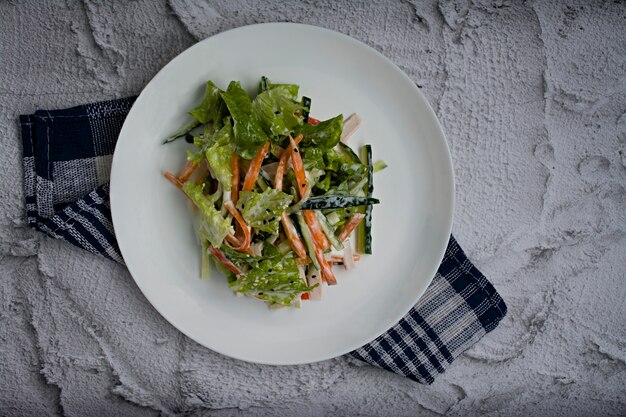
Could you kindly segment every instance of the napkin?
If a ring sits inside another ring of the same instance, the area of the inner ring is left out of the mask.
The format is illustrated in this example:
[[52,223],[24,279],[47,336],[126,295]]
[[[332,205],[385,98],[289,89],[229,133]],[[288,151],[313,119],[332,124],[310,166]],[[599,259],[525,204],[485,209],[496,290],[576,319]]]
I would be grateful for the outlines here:
[[[120,263],[124,262],[116,241],[111,218],[108,183],[113,151],[124,120],[135,99],[132,97],[89,104],[61,110],[38,110],[33,114],[20,116],[22,134],[26,217],[29,224],[44,233]],[[355,358],[429,385],[463,352],[496,327],[507,311],[506,305],[493,286],[467,258],[455,239],[451,236],[442,262],[431,284],[415,306],[396,325],[373,341],[347,354]]]

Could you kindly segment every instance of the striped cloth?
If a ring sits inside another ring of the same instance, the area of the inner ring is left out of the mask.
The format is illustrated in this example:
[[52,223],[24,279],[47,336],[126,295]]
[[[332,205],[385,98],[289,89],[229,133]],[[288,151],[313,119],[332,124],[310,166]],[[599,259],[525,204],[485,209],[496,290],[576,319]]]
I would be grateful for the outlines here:
[[[63,110],[37,111],[33,114],[20,116],[22,132],[26,216],[29,224],[42,232],[123,264],[123,259],[116,241],[111,220],[108,182],[113,151],[122,124],[135,98],[122,99],[84,105]],[[432,283],[419,301],[401,321],[375,340],[348,354],[353,357],[428,385],[451,364],[455,358],[496,327],[506,313],[506,305],[489,281],[469,261],[453,237],[451,237],[444,258]]]

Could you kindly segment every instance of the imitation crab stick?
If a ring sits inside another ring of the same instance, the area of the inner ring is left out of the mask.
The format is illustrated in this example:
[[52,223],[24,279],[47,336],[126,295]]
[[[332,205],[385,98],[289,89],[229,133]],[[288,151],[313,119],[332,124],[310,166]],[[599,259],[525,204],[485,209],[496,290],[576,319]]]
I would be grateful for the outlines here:
[[242,275],[242,271],[228,259],[220,249],[211,246],[208,250],[213,256],[227,268],[237,276]]

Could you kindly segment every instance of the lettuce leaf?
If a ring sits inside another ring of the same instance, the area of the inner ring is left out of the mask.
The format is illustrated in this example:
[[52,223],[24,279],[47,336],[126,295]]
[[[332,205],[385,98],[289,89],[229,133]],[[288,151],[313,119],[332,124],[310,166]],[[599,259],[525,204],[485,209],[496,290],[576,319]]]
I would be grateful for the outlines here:
[[245,91],[237,81],[231,81],[226,92],[221,92],[221,96],[227,106],[234,124],[233,125],[235,148],[236,152],[245,159],[252,159],[255,155],[257,151],[269,138],[261,126],[258,119],[253,112],[252,107],[252,102]]
[[278,304],[284,306],[290,306],[302,292],[311,291],[314,287],[307,286],[300,276],[298,267],[294,258],[288,257],[273,257],[271,258],[263,258],[248,272],[229,284],[229,285],[235,292],[258,298],[271,304]]
[[189,112],[200,124],[205,124],[211,122],[218,128],[222,126],[222,120],[227,114],[227,109],[221,97],[222,90],[217,87],[212,81],[208,81],[203,99],[196,107]]
[[289,93],[292,100],[297,101],[298,98],[299,86],[295,84],[275,84],[270,81],[266,76],[262,76],[259,84],[258,95],[267,90],[277,88],[285,88]]
[[343,116],[341,114],[333,118],[323,121],[315,125],[304,123],[296,129],[296,134],[303,134],[303,139],[300,145],[302,147],[314,146],[324,150],[332,148],[339,142],[343,128]]
[[234,232],[231,222],[221,216],[220,212],[215,208],[214,201],[208,196],[204,194],[204,189],[203,185],[197,185],[190,181],[184,184],[183,190],[195,204],[199,209],[201,216],[198,233],[201,239],[208,240],[214,247],[220,247],[227,234]]
[[271,188],[269,188],[261,193],[250,191],[245,191],[240,194],[237,206],[241,211],[243,217],[248,224],[258,231],[262,231],[270,233],[277,233],[279,225],[279,217],[282,213],[289,205],[293,199],[293,197],[281,191]]
[[232,187],[232,172],[231,161],[235,148],[233,144],[229,143],[222,145],[215,143],[214,145],[209,147],[205,153],[206,158],[214,176],[226,190],[230,191]]
[[303,107],[301,103],[293,99],[292,94],[287,86],[279,85],[275,85],[259,94],[252,103],[253,110],[261,125],[265,132],[271,137],[276,138],[290,134],[295,128],[303,123]]

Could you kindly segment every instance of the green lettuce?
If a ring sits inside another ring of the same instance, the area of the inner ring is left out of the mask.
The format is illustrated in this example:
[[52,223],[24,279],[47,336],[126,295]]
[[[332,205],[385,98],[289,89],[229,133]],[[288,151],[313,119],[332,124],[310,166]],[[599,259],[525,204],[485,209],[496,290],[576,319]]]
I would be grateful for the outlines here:
[[221,127],[223,118],[227,115],[227,109],[221,97],[222,90],[217,87],[212,81],[208,81],[203,99],[196,107],[189,112],[200,124],[205,124],[211,122],[213,122],[216,128]]
[[229,284],[230,288],[236,292],[255,297],[271,304],[276,304],[284,306],[290,306],[301,293],[313,290],[315,286],[311,287],[307,286],[300,276],[298,267],[294,258],[286,257],[274,257],[262,259],[248,272]]
[[303,134],[303,139],[300,145],[303,147],[314,146],[324,150],[332,148],[340,141],[341,135],[343,128],[343,115],[341,114],[333,118],[323,121],[315,125],[304,123],[296,129],[296,134]]
[[271,137],[276,138],[290,134],[295,128],[303,123],[303,108],[301,103],[293,99],[293,97],[287,86],[277,85],[260,93],[252,103],[253,110],[261,125],[265,132]]
[[297,100],[298,98],[299,86],[295,84],[275,84],[270,81],[266,76],[262,76],[259,84],[258,95],[267,90],[277,88],[285,88],[289,93],[292,100]]
[[245,191],[240,194],[237,206],[241,211],[243,217],[247,223],[257,231],[262,231],[274,234],[278,232],[279,221],[279,217],[292,201],[293,197],[281,191],[271,188],[269,188],[261,193],[250,191]]
[[232,187],[232,172],[231,161],[235,148],[231,142],[224,145],[220,145],[216,143],[208,148],[205,153],[206,158],[214,176],[226,190],[230,191]]
[[214,201],[208,196],[204,194],[204,189],[203,185],[197,185],[190,181],[184,184],[183,190],[195,204],[198,208],[201,214],[200,225],[198,232],[201,239],[208,240],[214,247],[220,247],[227,234],[234,232],[231,222],[221,216],[220,212],[215,207]]
[[246,159],[251,159],[255,156],[257,150],[269,139],[252,110],[252,102],[245,91],[237,81],[231,81],[226,92],[221,92],[221,96],[227,106],[233,121],[235,149],[237,153]]

